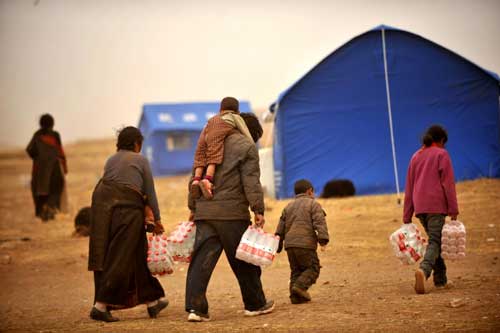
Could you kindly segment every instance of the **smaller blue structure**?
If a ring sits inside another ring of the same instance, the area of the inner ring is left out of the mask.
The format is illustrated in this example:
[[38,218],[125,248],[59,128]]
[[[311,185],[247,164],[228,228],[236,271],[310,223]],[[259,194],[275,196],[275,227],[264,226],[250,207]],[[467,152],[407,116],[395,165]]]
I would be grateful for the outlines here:
[[[172,175],[190,172],[192,168],[194,154],[199,136],[208,119],[219,112],[220,102],[202,102],[197,103],[155,104],[146,104],[143,106],[142,113],[139,123],[139,127],[144,137],[142,153],[148,158],[154,176]],[[240,112],[250,112],[250,104],[244,101],[240,101]]]

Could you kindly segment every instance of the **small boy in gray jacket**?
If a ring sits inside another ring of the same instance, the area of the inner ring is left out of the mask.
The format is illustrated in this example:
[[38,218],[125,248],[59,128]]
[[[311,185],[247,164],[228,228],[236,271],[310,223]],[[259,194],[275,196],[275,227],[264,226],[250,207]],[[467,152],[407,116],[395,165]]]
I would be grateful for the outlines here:
[[294,186],[294,190],[296,195],[294,200],[288,204],[283,211],[277,228],[275,234],[280,236],[280,244],[277,252],[281,252],[283,245],[283,241],[288,258],[291,270],[290,281],[290,297],[292,305],[310,301],[311,297],[307,290],[314,284],[319,276],[320,270],[320,265],[317,253],[317,244],[319,243],[323,250],[329,242],[329,237],[328,230],[325,218],[326,214],[319,203],[314,200],[314,189],[310,181],[303,179],[296,182]]

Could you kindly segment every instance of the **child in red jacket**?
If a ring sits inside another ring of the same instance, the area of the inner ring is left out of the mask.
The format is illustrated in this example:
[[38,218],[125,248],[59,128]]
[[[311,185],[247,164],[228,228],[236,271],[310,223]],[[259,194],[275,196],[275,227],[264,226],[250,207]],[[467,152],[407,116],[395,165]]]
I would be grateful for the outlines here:
[[444,146],[448,139],[446,130],[437,124],[428,128],[422,140],[423,146],[413,156],[409,165],[406,181],[403,219],[403,223],[410,223],[413,213],[420,220],[429,238],[427,249],[423,260],[415,273],[415,291],[419,294],[425,294],[424,281],[429,278],[432,272],[435,286],[439,288],[445,286],[447,282],[445,262],[441,256],[441,235],[446,215],[450,216],[452,220],[456,220],[459,213],[458,208],[452,164],[450,157]]
[[[208,120],[200,135],[196,149],[194,159],[194,176],[190,188],[190,192],[194,199],[198,199],[202,195],[207,199],[212,199],[213,195],[213,178],[215,173],[216,165],[222,164],[224,152],[224,140],[233,130],[238,130],[252,141],[253,139],[243,119],[241,118],[239,110],[239,101],[232,97],[226,97],[221,101],[220,108],[220,112]],[[205,171],[205,177],[201,177]]]

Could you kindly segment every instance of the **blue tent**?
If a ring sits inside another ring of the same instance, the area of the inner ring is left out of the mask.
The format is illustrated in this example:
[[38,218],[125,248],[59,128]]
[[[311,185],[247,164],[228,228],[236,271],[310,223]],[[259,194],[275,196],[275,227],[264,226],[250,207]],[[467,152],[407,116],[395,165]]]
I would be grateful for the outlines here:
[[359,194],[390,193],[399,192],[404,188],[408,163],[412,155],[420,146],[420,138],[427,127],[435,123],[443,125],[448,131],[449,140],[446,147],[451,155],[457,181],[482,177],[500,177],[500,137],[499,76],[485,70],[447,49],[415,34],[386,26],[380,26],[354,38],[333,52],[279,96],[271,109],[275,114],[274,161],[276,197],[281,198],[293,197],[293,183],[300,178],[309,178],[319,192],[330,179],[350,179]]
[[[209,118],[219,112],[220,102],[208,102],[206,103],[153,104],[144,104],[139,124],[139,127],[144,136],[144,140],[142,152],[147,157],[150,162],[153,174],[154,176],[165,175],[169,175],[190,172],[192,168],[194,154],[199,135]],[[240,101],[240,112],[250,112],[250,107],[249,103]]]

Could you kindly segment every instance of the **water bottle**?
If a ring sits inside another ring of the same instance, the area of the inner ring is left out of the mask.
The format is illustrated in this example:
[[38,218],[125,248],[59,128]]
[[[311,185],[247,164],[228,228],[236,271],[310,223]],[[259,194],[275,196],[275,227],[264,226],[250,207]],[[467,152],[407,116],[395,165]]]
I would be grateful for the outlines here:
[[254,229],[256,237],[255,236],[254,247],[252,251],[252,253],[254,262],[254,266],[255,265],[261,266],[262,262],[264,240],[263,233],[261,228],[257,228],[255,229]]
[[149,270],[152,273],[150,274],[154,274],[153,268],[152,265],[152,258],[148,256],[147,259],[147,266]]
[[247,262],[248,262],[248,258],[246,250],[248,246],[248,239],[249,229],[247,228],[243,234],[240,240],[239,244],[237,248],[235,257],[240,260]]

